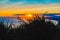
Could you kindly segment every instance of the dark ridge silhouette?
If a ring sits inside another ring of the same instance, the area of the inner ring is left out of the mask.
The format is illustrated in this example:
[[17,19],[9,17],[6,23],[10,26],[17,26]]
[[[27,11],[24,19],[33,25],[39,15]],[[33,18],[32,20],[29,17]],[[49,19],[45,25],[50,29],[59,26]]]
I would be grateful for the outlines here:
[[59,26],[54,25],[51,21],[45,22],[44,15],[43,16],[41,20],[39,17],[38,17],[33,20],[34,21],[29,21],[29,24],[26,24],[18,27],[21,27],[16,29],[5,28],[4,24],[2,23],[4,22],[0,22],[0,40],[36,40],[34,39],[39,40],[57,40],[55,39],[56,37],[57,27]]

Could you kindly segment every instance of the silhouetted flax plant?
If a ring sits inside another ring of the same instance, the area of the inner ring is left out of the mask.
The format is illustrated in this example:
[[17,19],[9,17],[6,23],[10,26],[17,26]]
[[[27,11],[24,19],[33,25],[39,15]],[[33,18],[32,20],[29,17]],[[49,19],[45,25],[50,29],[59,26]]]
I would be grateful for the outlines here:
[[51,22],[50,21],[46,22],[45,21],[44,16],[43,16],[41,21],[40,17],[35,18],[34,20],[29,22],[29,24],[24,24],[26,25],[18,26],[21,28],[6,30],[8,29],[4,27],[6,26],[4,26],[2,21],[2,24],[0,21],[0,39],[3,40],[30,40],[34,39],[41,40],[54,40],[56,36],[57,26],[55,25]]

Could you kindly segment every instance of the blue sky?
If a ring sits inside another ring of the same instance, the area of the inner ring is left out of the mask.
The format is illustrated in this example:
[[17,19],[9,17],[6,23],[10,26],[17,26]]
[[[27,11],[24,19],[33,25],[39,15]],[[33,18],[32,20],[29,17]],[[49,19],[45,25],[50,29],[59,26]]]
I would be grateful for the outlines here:
[[59,3],[60,1],[60,0],[8,0],[8,2],[13,2],[11,3],[16,2],[21,2],[32,3],[32,2],[35,3],[48,3],[46,2],[51,3]]
[[44,4],[47,3],[45,4],[52,3],[60,3],[60,0],[0,0],[0,5],[2,3],[6,3],[11,4],[9,3],[14,3],[21,2],[19,3],[24,2],[24,4],[40,4],[40,3]]
[[17,3],[20,5],[27,5],[38,4],[58,4],[56,3],[60,4],[60,0],[0,0],[0,5],[3,6],[7,6],[12,4],[15,5],[13,4],[17,5]]
[[18,3],[20,5],[26,5],[37,4],[50,4],[55,3],[56,5],[56,3],[60,4],[60,0],[0,0],[0,7],[5,6],[7,6],[13,4],[17,4]]

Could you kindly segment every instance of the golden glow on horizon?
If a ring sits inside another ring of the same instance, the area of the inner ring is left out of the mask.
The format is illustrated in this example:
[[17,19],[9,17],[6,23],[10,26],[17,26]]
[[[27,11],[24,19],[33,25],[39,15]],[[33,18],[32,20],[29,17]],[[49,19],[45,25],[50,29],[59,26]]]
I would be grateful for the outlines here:
[[33,15],[30,14],[27,16],[31,17]]
[[60,6],[58,5],[29,5],[27,6],[11,6],[5,7],[0,9],[0,16],[13,16],[13,14],[28,14],[39,13],[43,14],[47,11],[50,13],[60,13]]
[[19,16],[20,18],[21,19],[25,21],[26,22],[32,20],[34,20],[34,17],[36,17],[31,14],[26,14],[23,16]]

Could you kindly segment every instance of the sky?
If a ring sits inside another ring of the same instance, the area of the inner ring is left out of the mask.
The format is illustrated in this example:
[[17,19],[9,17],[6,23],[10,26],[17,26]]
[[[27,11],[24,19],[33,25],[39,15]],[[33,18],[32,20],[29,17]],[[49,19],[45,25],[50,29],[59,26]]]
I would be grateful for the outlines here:
[[14,14],[20,14],[33,13],[43,13],[47,11],[50,13],[60,13],[60,0],[0,0],[0,16],[12,16]]

